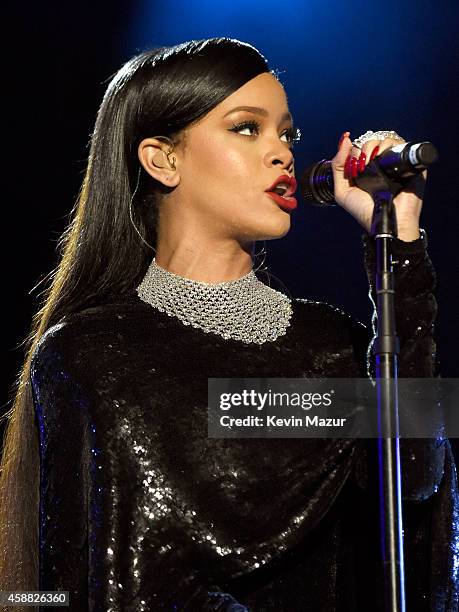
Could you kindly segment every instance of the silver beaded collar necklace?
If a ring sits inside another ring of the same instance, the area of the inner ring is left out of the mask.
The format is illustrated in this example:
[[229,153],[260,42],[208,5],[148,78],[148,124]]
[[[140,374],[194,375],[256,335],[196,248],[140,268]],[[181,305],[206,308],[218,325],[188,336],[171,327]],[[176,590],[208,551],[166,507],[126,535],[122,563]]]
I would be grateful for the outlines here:
[[160,311],[177,318],[184,324],[219,335],[226,339],[230,338],[248,343],[261,344],[268,341],[272,342],[286,333],[292,314],[291,302],[288,296],[262,283],[256,276],[253,270],[239,279],[214,284],[188,279],[166,270],[157,265],[154,257],[141,283],[136,289],[138,296],[144,301]]

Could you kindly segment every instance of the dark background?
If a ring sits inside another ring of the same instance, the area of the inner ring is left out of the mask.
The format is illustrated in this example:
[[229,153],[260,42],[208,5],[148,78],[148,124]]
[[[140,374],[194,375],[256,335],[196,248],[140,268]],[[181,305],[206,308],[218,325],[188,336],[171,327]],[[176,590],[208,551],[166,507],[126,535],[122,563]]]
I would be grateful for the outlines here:
[[[369,129],[393,129],[410,141],[431,140],[440,151],[440,160],[429,172],[421,226],[427,230],[430,254],[438,274],[437,345],[443,377],[457,377],[459,240],[458,173],[459,6],[457,2],[389,1],[383,3],[353,2],[217,2],[139,2],[22,4],[11,10],[6,23],[11,38],[4,59],[4,74],[8,75],[7,100],[3,131],[6,136],[6,170],[3,175],[4,209],[4,257],[6,275],[4,353],[6,357],[1,413],[10,407],[10,392],[23,358],[22,343],[38,307],[40,287],[31,294],[32,288],[57,264],[56,243],[66,224],[81,183],[88,154],[87,144],[108,80],[127,59],[145,48],[214,36],[230,36],[252,43],[268,58],[271,68],[279,68],[296,124],[302,129],[302,141],[296,150],[296,174],[309,163],[334,155],[340,134],[349,129],[353,138]],[[292,217],[292,229],[284,239],[267,242],[269,268],[296,296],[331,302],[368,324],[370,311],[360,243],[361,227],[339,207],[326,210],[300,205]]]

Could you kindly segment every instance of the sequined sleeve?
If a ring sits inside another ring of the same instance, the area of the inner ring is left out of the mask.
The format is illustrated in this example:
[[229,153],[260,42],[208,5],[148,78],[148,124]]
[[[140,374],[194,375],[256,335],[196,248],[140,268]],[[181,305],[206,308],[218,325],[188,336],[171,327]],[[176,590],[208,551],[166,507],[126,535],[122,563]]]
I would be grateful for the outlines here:
[[88,412],[89,396],[79,387],[77,374],[65,361],[62,352],[53,340],[53,333],[59,334],[59,325],[43,336],[32,361],[31,378],[36,418],[39,426],[40,444],[40,498],[39,541],[40,551],[39,590],[69,591],[70,609],[87,610],[88,540],[87,520],[88,512],[88,468],[90,450]]
[[[62,323],[52,327],[42,337],[32,360],[31,377],[34,406],[40,439],[39,589],[45,591],[69,591],[70,609],[79,611],[118,610],[116,597],[127,588],[127,584],[116,584],[110,578],[106,554],[100,540],[100,533],[109,534],[115,527],[107,523],[107,514],[102,515],[98,491],[103,488],[103,479],[96,473],[103,465],[96,460],[100,451],[94,435],[95,429],[93,417],[96,411],[95,402],[101,402],[96,390],[97,384],[90,384],[95,371],[81,358],[88,354],[76,346],[77,338]],[[190,612],[247,612],[246,608],[217,585],[205,587],[197,582],[181,585],[173,579],[165,587],[172,601],[180,601],[186,605],[179,608]],[[126,606],[123,610],[145,609],[136,606],[135,589],[125,594],[126,600],[133,599],[132,607]],[[158,609],[171,609],[165,599],[157,601]],[[112,508],[111,520],[116,523],[116,510]],[[119,564],[123,558],[120,552],[113,563]],[[115,537],[113,548],[123,543]]]
[[[438,373],[438,366],[435,352],[436,348],[433,335],[435,321],[437,313],[437,304],[434,293],[436,282],[435,271],[427,251],[427,237],[422,229],[420,239],[408,242],[397,239],[393,241],[392,248],[396,295],[395,304],[397,334],[400,340],[399,377],[416,378],[432,377]],[[376,304],[375,287],[375,260],[376,256],[374,240],[368,236],[363,235],[365,267],[371,290],[372,302]]]
[[[411,242],[394,239],[392,247],[396,293],[395,302],[396,330],[400,343],[399,370],[398,374],[400,378],[427,378],[436,376],[438,372],[438,365],[436,360],[434,336],[434,324],[437,312],[437,304],[434,294],[436,279],[434,268],[427,252],[427,237],[422,229],[420,238]],[[402,467],[403,494],[405,499],[419,500],[427,498],[437,490],[443,474],[445,455],[445,438],[433,435],[438,427],[440,417],[438,407],[432,398],[432,438],[402,438],[400,444]],[[369,282],[372,301],[376,305],[375,284],[375,242],[371,237],[363,235],[365,267]],[[372,320],[376,322],[376,309]]]

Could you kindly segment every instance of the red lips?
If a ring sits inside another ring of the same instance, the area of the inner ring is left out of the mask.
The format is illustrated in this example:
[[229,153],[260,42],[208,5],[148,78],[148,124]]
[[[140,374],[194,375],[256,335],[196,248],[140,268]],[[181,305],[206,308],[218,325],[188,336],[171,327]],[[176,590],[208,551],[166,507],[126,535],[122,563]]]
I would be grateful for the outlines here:
[[[274,200],[279,206],[285,210],[290,211],[294,210],[297,206],[297,201],[292,195],[294,194],[297,188],[297,182],[295,178],[283,174],[282,176],[278,177],[272,186],[266,190],[268,196]],[[282,196],[279,194],[273,191],[279,183],[285,183],[287,190]]]
[[272,192],[279,183],[285,183],[288,187],[287,191],[280,197],[287,197],[292,196],[295,192],[297,188],[297,182],[295,178],[287,175],[283,175],[278,177],[271,187],[270,187],[264,191]]

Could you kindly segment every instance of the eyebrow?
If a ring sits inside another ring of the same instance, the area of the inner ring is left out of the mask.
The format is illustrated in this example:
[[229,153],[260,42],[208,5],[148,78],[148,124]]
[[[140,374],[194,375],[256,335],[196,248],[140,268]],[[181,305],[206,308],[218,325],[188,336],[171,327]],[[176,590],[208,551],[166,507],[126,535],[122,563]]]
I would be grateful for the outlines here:
[[[261,115],[261,116],[265,117],[269,116],[269,112],[265,109],[260,107],[248,106],[239,106],[227,112],[224,116],[225,117],[228,115],[237,111],[246,111]],[[294,121],[290,112],[286,112],[281,116],[281,121],[288,120]]]

